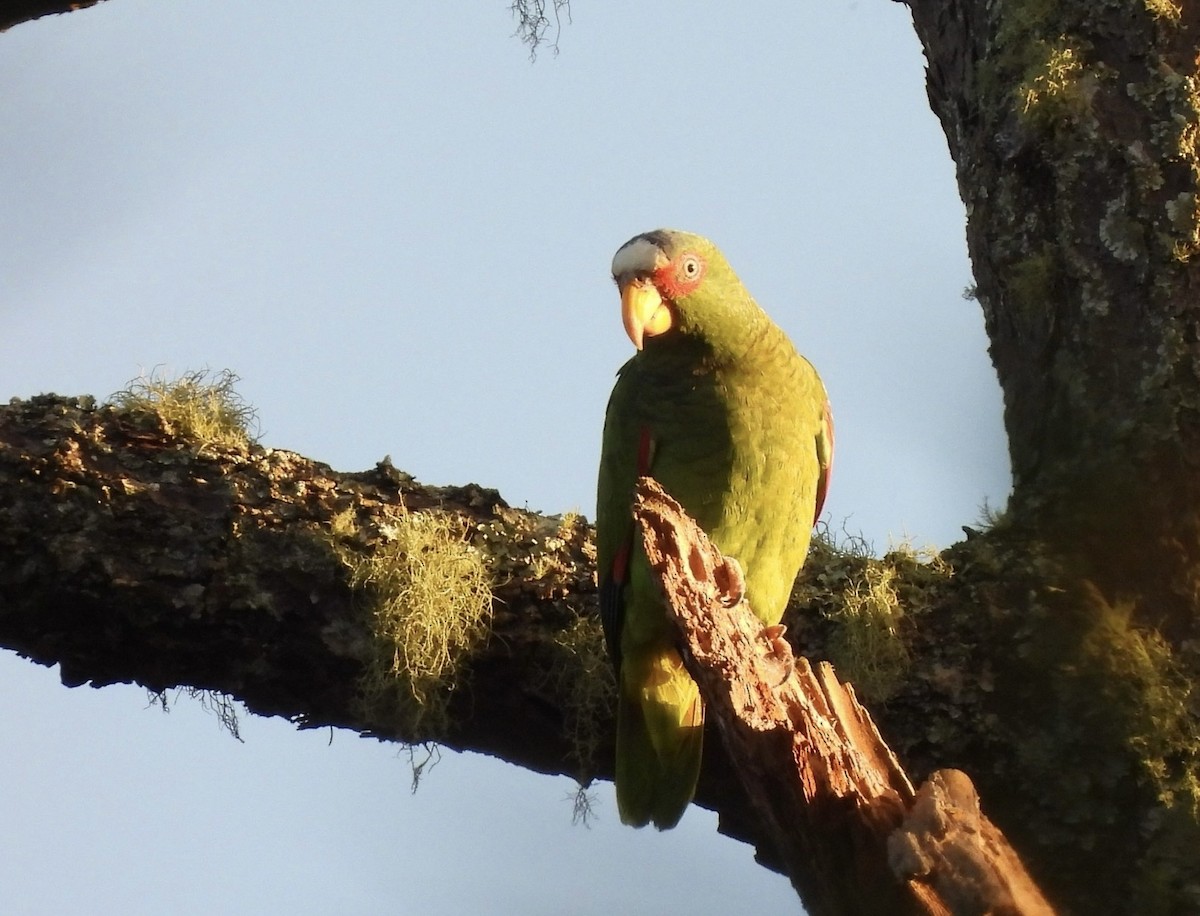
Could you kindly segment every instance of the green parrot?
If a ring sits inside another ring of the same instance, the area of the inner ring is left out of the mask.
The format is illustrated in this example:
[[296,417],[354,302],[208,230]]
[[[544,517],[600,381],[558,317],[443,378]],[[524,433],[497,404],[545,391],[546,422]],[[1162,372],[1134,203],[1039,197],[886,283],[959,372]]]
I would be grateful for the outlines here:
[[740,562],[748,602],[766,626],[779,623],[824,502],[833,454],[833,430],[826,391],[816,371],[750,296],[719,250],[705,238],[674,230],[657,230],[636,236],[617,250],[611,269],[621,295],[623,325],[638,352],[620,370],[608,404],[599,473],[596,526],[602,624],[619,683],[615,789],[623,823],[667,829],[676,825],[693,796],[700,769],[704,712],[697,686],[683,667],[663,599],[636,535],[631,512],[636,477],[651,475],[693,516],[722,552]]

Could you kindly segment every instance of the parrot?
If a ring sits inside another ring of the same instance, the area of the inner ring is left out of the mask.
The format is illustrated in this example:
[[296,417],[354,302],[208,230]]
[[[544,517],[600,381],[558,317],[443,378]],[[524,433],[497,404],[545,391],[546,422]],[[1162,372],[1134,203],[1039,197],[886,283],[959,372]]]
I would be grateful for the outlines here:
[[611,271],[620,293],[623,325],[636,353],[620,368],[606,410],[597,488],[596,548],[601,624],[618,683],[615,777],[619,817],[628,826],[674,827],[692,800],[700,772],[705,711],[697,686],[683,666],[666,604],[647,561],[633,521],[634,486],[639,476],[651,475],[693,517],[723,554],[738,561],[745,597],[766,628],[779,623],[824,504],[833,457],[833,428],[827,392],[815,369],[752,298],[717,247],[705,237],[664,228],[636,236],[617,249]]

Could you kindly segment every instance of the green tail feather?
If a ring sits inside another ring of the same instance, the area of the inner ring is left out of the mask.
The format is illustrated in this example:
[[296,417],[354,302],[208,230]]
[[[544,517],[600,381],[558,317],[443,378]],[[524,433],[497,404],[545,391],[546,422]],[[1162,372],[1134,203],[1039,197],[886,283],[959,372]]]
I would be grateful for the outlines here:
[[703,743],[703,708],[695,684],[680,667],[679,674],[688,681],[686,686],[675,677],[667,690],[650,688],[637,690],[631,698],[628,684],[623,684],[619,698],[616,755],[616,788],[619,812],[623,824],[639,827],[652,823],[660,830],[670,829],[679,821],[694,795],[700,769]]

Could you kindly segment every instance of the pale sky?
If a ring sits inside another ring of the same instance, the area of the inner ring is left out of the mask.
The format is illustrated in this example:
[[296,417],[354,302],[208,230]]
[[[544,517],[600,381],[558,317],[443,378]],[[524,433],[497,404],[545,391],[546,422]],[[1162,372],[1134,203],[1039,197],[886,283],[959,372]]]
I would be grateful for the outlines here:
[[[576,0],[557,55],[544,52],[534,64],[512,33],[507,3],[436,4],[110,0],[95,9],[18,26],[0,40],[0,396],[110,394],[144,370],[233,369],[261,417],[262,441],[353,471],[385,456],[426,483],[495,486],[512,505],[592,516],[601,422],[615,370],[630,354],[608,268],[614,250],[635,233],[668,225],[716,240],[753,294],[823,374],[833,402],[839,440],[827,518],[884,549],[892,538],[948,546],[985,503],[1002,507],[1010,483],[999,399],[977,305],[961,297],[971,280],[952,162],[924,94],[922,56],[903,4],[886,1],[722,4]],[[411,795],[407,762],[391,747],[344,732],[298,733],[284,721],[243,717],[244,745],[219,731],[215,718],[183,698],[164,716],[134,687],[65,690],[55,674],[0,652],[0,886],[7,911],[24,914],[552,914],[798,912],[789,883],[753,864],[750,848],[715,835],[715,816],[695,808],[665,835],[620,827],[610,784],[596,786],[598,818],[590,829],[571,825],[570,779],[538,776],[480,756],[447,754]]]

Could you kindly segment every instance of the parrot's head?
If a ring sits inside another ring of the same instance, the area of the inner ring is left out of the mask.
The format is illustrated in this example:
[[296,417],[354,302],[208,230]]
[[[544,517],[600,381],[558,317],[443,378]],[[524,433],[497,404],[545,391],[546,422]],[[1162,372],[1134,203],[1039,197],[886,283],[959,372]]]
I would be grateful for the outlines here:
[[706,238],[677,230],[661,229],[636,235],[617,250],[612,263],[612,275],[621,293],[622,313],[625,330],[636,348],[640,351],[652,341],[664,343],[672,338],[697,339],[715,344],[718,336],[739,335],[749,330],[761,312],[747,293],[719,250]]

